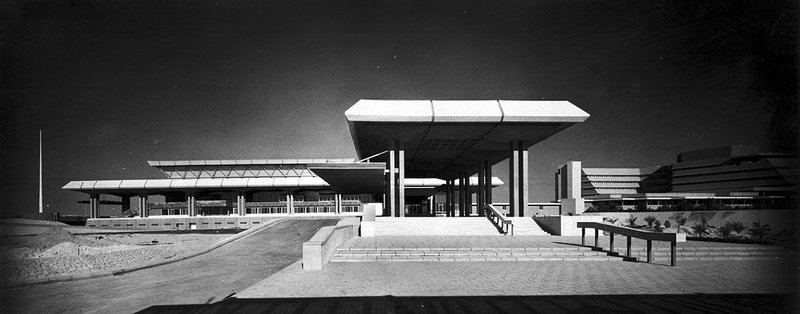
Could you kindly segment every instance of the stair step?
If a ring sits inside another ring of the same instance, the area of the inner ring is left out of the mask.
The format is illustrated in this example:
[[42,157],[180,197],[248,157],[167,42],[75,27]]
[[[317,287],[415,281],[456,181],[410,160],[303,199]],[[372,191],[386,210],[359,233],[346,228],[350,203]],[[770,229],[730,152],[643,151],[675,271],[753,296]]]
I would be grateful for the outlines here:
[[376,236],[403,235],[427,235],[448,236],[489,235],[496,236],[500,234],[487,218],[481,217],[410,217],[406,218],[386,217],[380,217],[376,219]]
[[[638,247],[631,248],[632,257],[625,257],[619,249],[612,254],[605,250],[600,250],[590,247],[565,247],[491,248],[347,248],[338,248],[330,262],[343,262],[426,261],[576,261],[620,261],[626,259],[632,259],[642,261],[646,259],[646,249]],[[770,260],[792,258],[797,257],[797,251],[778,247],[678,247],[677,261],[732,261],[755,260]],[[670,248],[653,248],[653,262],[670,262]]]
[[[597,261],[622,261],[624,257],[606,256],[398,256],[394,255],[376,256],[341,256],[337,255],[332,257],[330,262],[429,262],[434,261],[438,262],[495,261]],[[684,257],[678,256],[677,261],[733,261],[756,260],[779,260],[784,258],[764,256],[752,256],[744,257],[740,256],[704,257]],[[669,262],[670,258],[654,258],[653,262]],[[645,257],[635,257],[636,260],[643,261]]]

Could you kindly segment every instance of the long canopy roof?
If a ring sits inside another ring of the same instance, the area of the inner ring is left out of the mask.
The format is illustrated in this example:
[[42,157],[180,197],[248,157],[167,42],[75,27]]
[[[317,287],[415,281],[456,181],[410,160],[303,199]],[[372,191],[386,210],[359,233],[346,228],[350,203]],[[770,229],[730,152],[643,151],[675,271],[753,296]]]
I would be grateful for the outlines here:
[[[345,112],[356,150],[360,158],[369,157],[392,148],[397,141],[405,151],[405,169],[407,176],[452,179],[456,177],[459,171],[476,170],[479,160],[487,160],[493,164],[508,158],[511,142],[522,141],[527,148],[587,119],[589,114],[567,101],[483,100],[368,100],[362,99]],[[385,161],[385,154],[375,157],[375,161]]]

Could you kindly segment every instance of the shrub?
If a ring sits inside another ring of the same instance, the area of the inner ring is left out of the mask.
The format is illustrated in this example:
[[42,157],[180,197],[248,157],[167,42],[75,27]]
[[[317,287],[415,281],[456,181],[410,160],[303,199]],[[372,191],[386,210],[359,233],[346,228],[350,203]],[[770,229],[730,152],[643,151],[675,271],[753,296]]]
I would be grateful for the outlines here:
[[660,232],[662,232],[664,228],[663,229],[661,221],[657,220],[655,220],[653,224],[655,227],[655,231]]
[[763,237],[767,235],[771,230],[771,226],[768,224],[761,225],[760,222],[753,222],[753,223],[750,229],[750,234],[754,237],[758,239],[758,241],[762,241]]
[[671,224],[669,220],[665,220],[664,223],[664,227],[666,228],[670,228],[671,226]]
[[695,233],[701,238],[703,237],[703,234],[709,231],[709,226],[705,217],[702,217],[701,220],[700,224],[695,224],[692,228]]
[[[745,229],[747,229],[744,224],[740,221],[734,221],[730,223],[730,226],[734,232],[735,231],[737,234],[741,234]],[[727,221],[726,224],[728,224]]]
[[610,224],[615,225],[618,220],[618,218],[614,217],[605,217],[602,219]]
[[629,215],[631,216],[625,220],[627,222],[627,226],[632,228],[636,228],[636,224],[635,223],[637,219],[638,218],[633,216],[633,215]]
[[719,233],[723,236],[722,237],[726,239],[729,238],[729,237],[733,230],[732,227],[729,222],[726,222],[724,225],[718,228]]
[[654,222],[656,221],[656,217],[655,217],[651,215],[644,218],[644,219],[646,222],[648,226],[648,227],[652,227]]
[[687,218],[683,216],[676,219],[676,221],[678,230],[680,233],[680,227],[685,225],[687,221]]

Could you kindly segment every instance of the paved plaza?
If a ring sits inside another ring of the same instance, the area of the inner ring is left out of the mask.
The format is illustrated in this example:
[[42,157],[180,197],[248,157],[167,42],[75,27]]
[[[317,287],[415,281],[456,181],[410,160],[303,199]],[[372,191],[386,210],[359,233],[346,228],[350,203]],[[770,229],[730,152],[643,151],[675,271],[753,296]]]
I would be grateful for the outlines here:
[[[489,261],[409,261],[401,263],[382,261],[350,263],[346,262],[331,262],[319,271],[302,270],[301,262],[297,262],[253,286],[237,293],[236,298],[330,297],[355,296],[444,296],[541,295],[657,294],[788,293],[795,292],[797,261],[793,255],[781,258],[735,261],[683,261],[674,267],[640,262],[627,262],[620,260],[603,262],[583,261],[508,261],[501,263]],[[346,249],[381,249],[406,250],[423,247],[452,250],[506,247],[511,248],[574,248],[580,244],[580,237],[502,237],[459,237],[397,236],[390,237],[356,238],[342,245]],[[757,251],[770,248],[766,246],[692,241],[680,244],[679,249],[738,250]],[[608,237],[601,237],[600,245],[608,249]],[[633,247],[641,247],[641,243],[634,242]],[[624,242],[617,246],[624,250]],[[587,237],[587,244],[594,239]]]

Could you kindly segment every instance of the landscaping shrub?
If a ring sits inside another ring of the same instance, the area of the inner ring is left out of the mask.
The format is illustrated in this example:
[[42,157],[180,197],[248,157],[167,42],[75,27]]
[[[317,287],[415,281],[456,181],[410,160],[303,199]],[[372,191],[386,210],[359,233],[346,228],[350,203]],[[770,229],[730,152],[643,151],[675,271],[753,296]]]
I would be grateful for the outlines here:
[[753,237],[757,238],[760,243],[765,235],[766,236],[771,230],[771,226],[768,224],[761,225],[760,222],[753,222],[749,232]]
[[705,217],[702,217],[701,220],[700,224],[695,224],[692,228],[695,233],[701,238],[702,238],[704,233],[706,233],[711,230],[710,229],[710,224],[709,226]]
[[681,231],[680,227],[685,225],[687,221],[687,218],[685,217],[680,217],[676,219],[677,227],[679,232]]
[[627,224],[627,226],[632,228],[636,228],[636,224],[635,223],[637,219],[638,218],[633,216],[633,215],[629,215],[631,216],[625,220]]
[[670,228],[671,226],[671,224],[669,220],[665,220],[664,223],[664,227],[666,228]]
[[730,226],[737,234],[741,234],[745,229],[747,229],[745,225],[740,221],[732,221]]
[[662,225],[661,221],[657,220],[655,220],[653,224],[655,228],[655,231],[660,232],[661,232],[665,229],[662,226]]
[[648,227],[652,227],[654,222],[656,221],[656,217],[655,217],[651,215],[644,218],[644,219],[648,226]]

